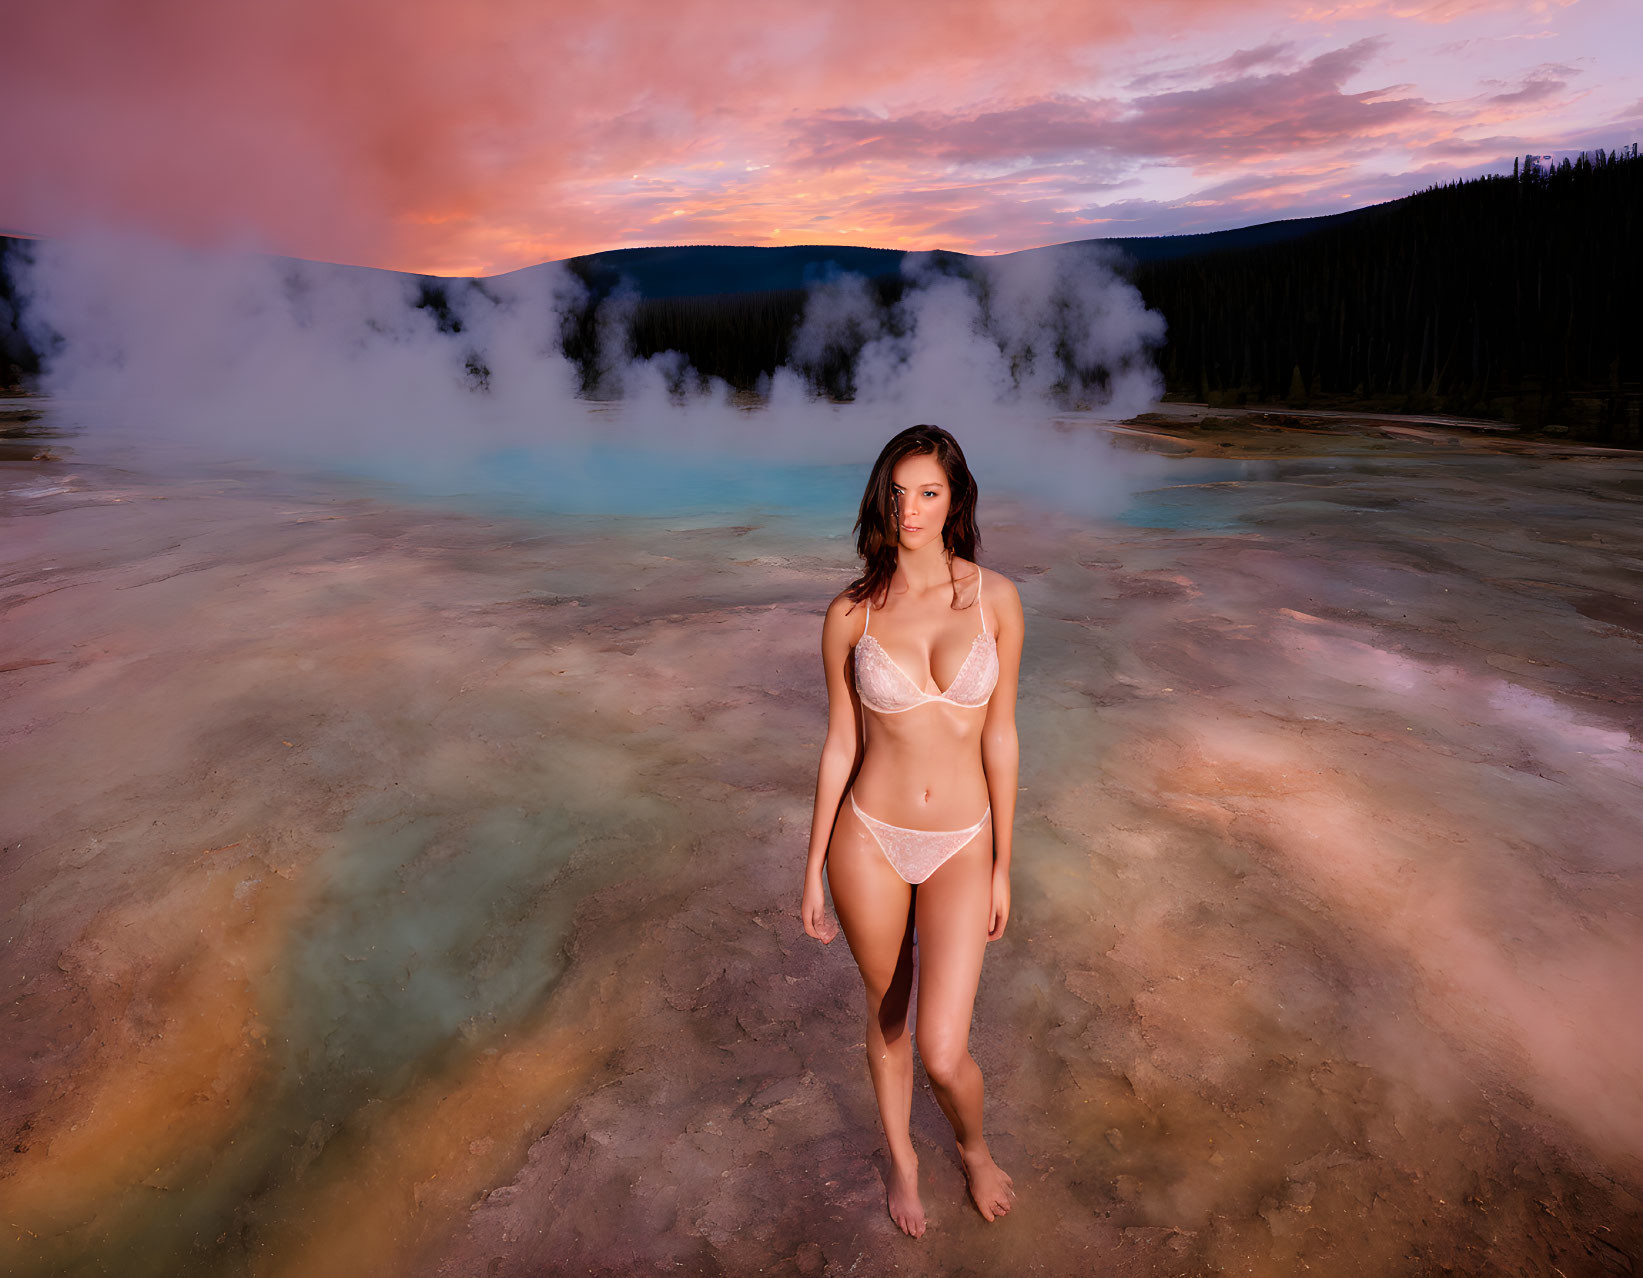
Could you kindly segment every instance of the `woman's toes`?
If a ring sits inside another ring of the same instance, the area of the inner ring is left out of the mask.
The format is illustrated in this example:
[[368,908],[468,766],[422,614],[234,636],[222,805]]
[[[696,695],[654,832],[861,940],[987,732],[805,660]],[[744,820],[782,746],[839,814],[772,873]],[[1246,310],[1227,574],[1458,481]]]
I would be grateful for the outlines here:
[[989,1222],[1008,1213],[1014,1200],[1013,1180],[983,1151],[972,1157],[965,1157],[961,1146],[960,1155],[973,1200],[980,1214]]
[[914,1239],[921,1236],[924,1231],[925,1223],[922,1205],[917,1192],[917,1167],[904,1172],[892,1169],[887,1186],[887,1205],[892,1219],[903,1232]]

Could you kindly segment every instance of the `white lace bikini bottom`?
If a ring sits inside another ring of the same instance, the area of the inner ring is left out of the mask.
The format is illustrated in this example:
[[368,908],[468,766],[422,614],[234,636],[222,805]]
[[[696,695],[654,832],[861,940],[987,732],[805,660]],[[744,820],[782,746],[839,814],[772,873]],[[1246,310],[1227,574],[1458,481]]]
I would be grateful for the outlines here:
[[966,829],[954,831],[931,831],[903,828],[879,820],[862,811],[851,791],[850,798],[852,808],[899,876],[909,884],[920,884],[953,855],[970,842],[990,821],[990,805],[979,821]]

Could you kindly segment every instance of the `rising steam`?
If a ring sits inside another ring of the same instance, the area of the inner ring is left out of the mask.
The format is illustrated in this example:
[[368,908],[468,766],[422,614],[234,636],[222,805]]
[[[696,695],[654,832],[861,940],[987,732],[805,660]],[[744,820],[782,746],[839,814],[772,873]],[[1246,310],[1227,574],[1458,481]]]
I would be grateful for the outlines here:
[[[1118,419],[1143,410],[1163,389],[1149,356],[1165,326],[1094,246],[1067,246],[952,266],[953,258],[909,254],[900,300],[883,307],[861,276],[841,276],[813,286],[792,344],[792,359],[763,382],[762,412],[734,406],[730,387],[691,368],[676,351],[638,360],[628,336],[636,295],[626,288],[596,299],[568,269],[556,263],[485,280],[442,280],[243,253],[201,251],[113,232],[34,244],[18,279],[26,330],[43,357],[42,390],[59,400],[95,406],[85,419],[90,430],[276,462],[324,463],[414,456],[425,469],[459,467],[495,450],[620,446],[818,463],[868,460],[887,434],[914,421],[935,421],[954,429],[973,456],[1033,488],[1067,491],[1073,462],[1081,505],[1123,492],[1107,449],[1091,436],[1073,442],[1045,425],[1054,412],[1076,405]],[[566,357],[566,335],[590,324],[597,337],[592,369]],[[1029,467],[1020,444],[1029,430],[1035,436]],[[582,392],[590,385],[605,404],[596,412]],[[845,411],[827,397],[842,392],[855,402]]]

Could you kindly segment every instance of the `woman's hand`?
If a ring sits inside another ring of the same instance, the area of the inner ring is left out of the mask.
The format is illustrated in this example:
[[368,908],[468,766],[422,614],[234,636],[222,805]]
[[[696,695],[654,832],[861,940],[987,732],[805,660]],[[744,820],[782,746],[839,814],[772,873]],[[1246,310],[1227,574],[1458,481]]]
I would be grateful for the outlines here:
[[987,936],[988,941],[997,940],[1003,935],[1010,912],[1010,888],[1008,871],[995,869],[992,876],[991,893],[991,922]]
[[800,909],[801,919],[807,934],[827,944],[838,935],[839,924],[826,910],[823,886],[820,879],[807,877]]

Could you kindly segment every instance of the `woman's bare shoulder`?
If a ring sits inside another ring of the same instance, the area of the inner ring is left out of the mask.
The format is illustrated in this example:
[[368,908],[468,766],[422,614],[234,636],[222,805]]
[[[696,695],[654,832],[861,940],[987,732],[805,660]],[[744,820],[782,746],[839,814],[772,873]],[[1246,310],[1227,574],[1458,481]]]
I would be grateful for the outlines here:
[[834,597],[828,605],[827,614],[828,619],[847,616],[860,609],[862,605],[852,597],[847,588]]
[[864,609],[861,603],[852,599],[847,589],[839,593],[828,605],[824,621],[824,633],[837,630],[847,631],[862,624],[864,617]]
[[1015,583],[1009,578],[995,569],[987,568],[983,575],[981,585],[983,599],[987,606],[997,611],[1006,608],[1020,609],[1019,594]]

